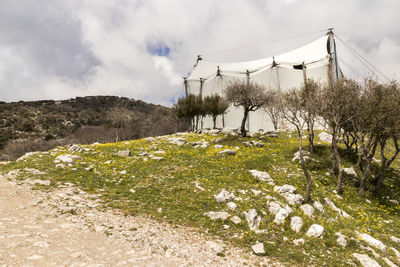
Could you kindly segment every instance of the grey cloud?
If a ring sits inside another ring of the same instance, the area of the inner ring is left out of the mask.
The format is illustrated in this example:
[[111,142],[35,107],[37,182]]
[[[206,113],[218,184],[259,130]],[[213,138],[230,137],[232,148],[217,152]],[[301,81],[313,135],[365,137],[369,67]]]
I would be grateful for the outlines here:
[[[234,0],[186,0],[149,0],[145,1],[131,0],[36,0],[0,0],[0,91],[0,99],[7,100],[50,98],[56,99],[85,95],[107,94],[131,97],[157,103],[168,104],[179,88],[177,84],[179,77],[185,76],[195,62],[197,55],[202,53],[206,59],[222,61],[250,60],[282,53],[311,41],[323,35],[324,31],[278,42],[271,41],[285,37],[334,27],[336,32],[372,63],[391,77],[400,78],[400,32],[398,28],[400,19],[397,13],[400,8],[400,0],[367,1],[363,0],[348,1],[290,0],[281,1],[261,0],[246,1]],[[350,64],[352,68],[362,73],[368,72],[338,41],[338,52],[341,58]],[[168,57],[155,59],[148,49],[148,43],[160,42],[171,48]],[[207,55],[203,54],[259,42],[264,44]],[[343,65],[344,74],[353,75],[351,70]]]

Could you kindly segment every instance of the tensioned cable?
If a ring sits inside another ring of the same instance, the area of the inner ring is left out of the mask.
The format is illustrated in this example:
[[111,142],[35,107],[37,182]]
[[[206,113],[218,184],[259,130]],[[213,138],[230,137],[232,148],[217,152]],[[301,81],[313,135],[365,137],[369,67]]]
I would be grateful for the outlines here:
[[178,89],[174,95],[170,100],[170,105],[168,106],[172,107],[173,104],[172,101],[175,100],[176,97],[181,90],[183,90],[183,85],[181,85]]
[[330,29],[325,29],[323,30],[322,30],[311,32],[300,34],[295,35],[282,38],[274,40],[270,40],[262,42],[250,44],[242,46],[236,47],[220,50],[210,52],[202,54],[202,56],[206,56],[208,55],[221,53],[236,50],[250,47],[257,46],[270,43],[281,41],[289,39],[292,39],[308,35],[322,32],[327,31]]
[[342,63],[353,73],[362,81],[363,80],[363,76],[358,72],[353,69],[350,65],[351,64],[346,63],[341,57],[338,57],[339,61]]
[[351,52],[359,57],[359,58],[370,66],[377,72],[381,75],[388,81],[390,81],[390,79],[385,75],[382,72],[369,62],[363,57],[354,49],[340,37],[336,34],[335,35],[338,39],[340,41],[347,47],[350,51]]

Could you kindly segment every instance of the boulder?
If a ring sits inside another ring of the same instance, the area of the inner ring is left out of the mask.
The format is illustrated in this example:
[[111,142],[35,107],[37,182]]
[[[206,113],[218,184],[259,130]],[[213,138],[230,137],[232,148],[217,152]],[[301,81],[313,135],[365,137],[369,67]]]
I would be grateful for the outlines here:
[[345,174],[350,175],[357,177],[358,177],[358,176],[357,172],[352,168],[354,167],[350,167],[348,168],[344,168],[343,170]]
[[276,215],[275,216],[274,223],[279,225],[284,223],[286,218],[287,218],[292,211],[292,209],[291,208],[287,206],[287,207],[279,209]]
[[174,144],[180,146],[185,144],[186,143],[186,139],[181,137],[176,137],[178,138],[170,138],[168,139],[169,143]]
[[227,191],[228,190],[222,189],[220,193],[218,195],[214,195],[215,198],[217,202],[222,202],[229,201],[235,198],[234,194]]
[[337,212],[340,217],[349,218],[351,218],[351,216],[344,211],[336,207],[336,205],[328,198],[324,198],[325,201],[327,205],[335,211]]
[[359,235],[359,238],[363,240],[369,245],[373,247],[377,248],[383,251],[384,253],[386,250],[386,246],[380,241],[374,238],[368,234],[364,233],[363,233]]
[[300,210],[301,208],[305,215],[307,215],[308,217],[312,217],[314,213],[314,208],[310,205],[308,204],[304,204],[300,206]]
[[319,137],[320,141],[328,143],[331,143],[332,141],[332,135],[325,132],[322,132],[318,134],[318,139]]
[[221,149],[224,147],[221,145],[214,145],[214,148],[217,149]]
[[267,202],[268,209],[271,214],[276,215],[281,208],[281,207],[280,203],[276,202]]
[[347,241],[345,236],[339,232],[335,233],[335,234],[338,238],[336,240],[337,243],[344,248],[345,247],[347,246]]
[[236,155],[237,152],[235,150],[231,149],[227,149],[217,152],[222,155]]
[[122,157],[129,157],[131,154],[132,153],[128,150],[122,150],[124,151],[119,151],[117,152],[117,156]]
[[258,230],[261,221],[261,217],[259,216],[258,215],[255,209],[251,209],[247,212],[245,212],[243,213],[245,217],[250,229],[253,231]]
[[316,201],[315,200],[313,204],[314,208],[323,213],[324,212],[324,208],[322,204],[320,202]]
[[392,247],[390,249],[394,252],[396,257],[397,257],[398,260],[400,260],[400,252],[396,249]]
[[283,193],[291,193],[291,194],[295,193],[297,189],[294,186],[286,184],[282,186],[276,186],[274,187],[274,191],[275,191],[282,194]]
[[237,204],[233,202],[228,202],[230,203],[227,203],[228,210],[235,210],[237,208]]
[[213,129],[209,131],[208,134],[211,135],[216,135],[222,132],[220,131],[222,130],[217,129]]
[[252,248],[253,252],[257,255],[261,255],[265,254],[264,246],[263,243],[258,243],[252,246]]
[[322,236],[322,235],[324,231],[324,227],[320,225],[316,224],[313,224],[309,229],[306,234],[307,236],[317,238],[321,236]]
[[246,147],[252,147],[252,144],[249,142],[243,142],[243,145]]
[[226,212],[217,212],[209,211],[211,212],[204,213],[204,215],[209,217],[212,220],[219,220],[217,219],[223,220],[227,220],[229,218],[230,214]]
[[149,142],[153,142],[157,140],[153,137],[148,137],[144,139]]
[[266,172],[264,172],[256,170],[250,170],[249,172],[258,180],[268,182],[274,181],[273,180],[270,175]]
[[304,198],[299,194],[283,193],[285,194],[281,194],[285,199],[288,203],[288,204],[293,206],[299,204],[301,204],[304,200]]
[[25,160],[30,157],[34,155],[41,153],[39,152],[30,152],[26,153],[22,156],[17,159],[16,161],[18,162],[24,160]]
[[390,239],[394,242],[400,244],[400,238],[394,237],[396,236],[390,236]]
[[81,157],[74,155],[66,154],[62,154],[64,155],[60,155],[55,159],[62,161],[60,162],[69,163],[73,163],[76,158],[77,160],[82,159]]
[[231,219],[231,220],[234,224],[238,224],[242,222],[241,221],[240,217],[236,216],[233,216]]
[[297,233],[300,232],[301,229],[303,225],[303,219],[301,217],[297,216],[293,216],[292,218],[291,216],[291,221],[290,225],[291,229]]
[[367,267],[379,267],[382,266],[375,261],[376,260],[371,259],[368,255],[364,254],[353,253],[352,255],[360,262],[362,266]]
[[[306,151],[303,150],[303,158],[305,162],[311,159],[310,158],[310,156],[309,158],[310,152]],[[294,157],[292,159],[293,163],[295,161],[300,161],[300,151],[297,151],[294,155]]]

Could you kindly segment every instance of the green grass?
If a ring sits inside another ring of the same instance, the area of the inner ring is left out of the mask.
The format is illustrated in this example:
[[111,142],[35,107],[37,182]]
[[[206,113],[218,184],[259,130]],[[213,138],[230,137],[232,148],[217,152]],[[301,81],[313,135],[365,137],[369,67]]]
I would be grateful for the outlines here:
[[[126,214],[144,214],[150,217],[176,225],[191,226],[249,250],[257,241],[263,242],[268,256],[290,264],[339,266],[357,263],[350,254],[356,252],[369,254],[359,248],[364,242],[357,240],[349,240],[349,246],[344,249],[337,244],[335,233],[340,231],[348,237],[356,237],[355,231],[368,233],[385,243],[400,250],[400,246],[390,241],[391,234],[400,238],[400,228],[399,205],[388,202],[389,198],[399,200],[399,159],[394,163],[387,179],[383,197],[375,198],[367,194],[372,203],[359,196],[351,178],[345,177],[343,200],[339,200],[334,196],[335,182],[327,173],[331,165],[329,144],[318,143],[311,161],[308,165],[314,181],[311,198],[324,204],[323,198],[328,197],[353,217],[353,219],[340,219],[335,212],[324,205],[325,213],[316,212],[313,218],[306,217],[298,207],[294,207],[291,216],[300,215],[305,222],[300,233],[291,232],[289,217],[283,226],[278,226],[273,223],[274,216],[268,213],[265,196],[273,196],[284,202],[283,198],[273,190],[273,186],[257,180],[248,172],[252,169],[266,171],[271,175],[277,185],[290,184],[295,186],[300,194],[304,194],[305,186],[305,179],[298,163],[292,162],[293,154],[299,149],[295,134],[280,133],[278,138],[268,138],[263,140],[265,147],[243,147],[242,142],[251,140],[259,141],[257,137],[250,138],[215,136],[192,134],[185,136],[188,142],[205,140],[211,144],[206,148],[195,148],[190,145],[177,146],[162,138],[157,138],[157,142],[149,142],[144,139],[126,142],[83,146],[89,150],[81,153],[71,152],[64,147],[60,147],[47,153],[41,153],[22,161],[0,166],[0,171],[6,173],[15,169],[34,168],[47,173],[35,178],[51,180],[50,188],[68,182],[74,183],[86,192],[100,194],[105,206],[121,209]],[[213,195],[218,194],[224,188],[244,200],[235,202],[239,207],[234,211],[228,211],[232,215],[238,215],[243,220],[237,226],[230,221],[212,221],[202,214],[209,211],[222,211],[227,210],[226,203],[217,203]],[[267,234],[256,234],[249,230],[242,212],[255,208],[264,219],[260,228],[267,230]],[[54,158],[62,154],[74,154],[83,157],[64,169],[55,168]],[[313,222],[325,226],[325,233],[323,239],[314,239],[306,238],[305,233]],[[235,156],[222,156],[217,153],[220,149],[214,149],[214,138],[224,138],[218,143],[227,148],[241,147]],[[157,161],[149,158],[146,162],[137,154],[141,152],[151,153],[158,150],[165,150],[164,159]],[[132,157],[124,158],[116,156],[118,150],[130,150]],[[292,240],[303,237],[307,243],[301,246],[294,246]],[[354,158],[344,158],[344,167],[354,166]],[[30,176],[21,171],[17,179],[25,179]],[[255,196],[250,189],[261,190],[262,194]],[[195,187],[196,182],[206,190],[202,191]],[[249,190],[244,196],[238,190]],[[388,252],[388,257],[394,262],[394,257]],[[89,171],[84,169],[92,165],[93,169]],[[335,218],[335,222],[329,222],[331,218]],[[226,230],[222,225],[230,225]],[[47,186],[40,186],[41,190]],[[111,160],[109,164],[104,163]]]

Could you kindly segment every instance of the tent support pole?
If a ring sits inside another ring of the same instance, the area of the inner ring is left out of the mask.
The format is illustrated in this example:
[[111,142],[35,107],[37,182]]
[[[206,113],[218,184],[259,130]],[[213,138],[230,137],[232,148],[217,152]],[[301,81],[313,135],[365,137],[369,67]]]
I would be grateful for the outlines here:
[[307,77],[306,70],[306,66],[304,62],[304,60],[302,64],[302,69],[304,82],[304,86],[308,85],[307,84]]
[[187,78],[186,77],[182,78],[184,79],[184,84],[185,92],[185,96],[188,97],[188,89]]
[[203,91],[203,87],[204,79],[202,78],[200,78],[200,88],[199,95],[201,99],[202,97]]

